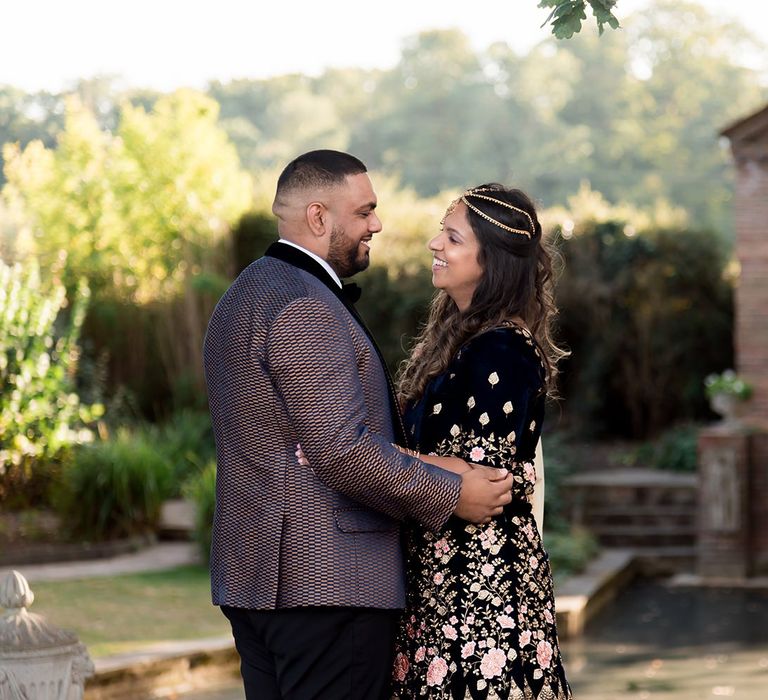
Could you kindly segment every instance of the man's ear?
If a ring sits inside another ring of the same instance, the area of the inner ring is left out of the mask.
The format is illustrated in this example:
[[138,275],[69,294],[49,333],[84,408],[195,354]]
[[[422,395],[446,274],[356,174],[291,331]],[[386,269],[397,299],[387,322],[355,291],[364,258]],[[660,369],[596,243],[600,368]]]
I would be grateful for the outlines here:
[[307,223],[312,234],[319,238],[323,236],[327,232],[328,218],[328,212],[324,204],[317,202],[311,202],[306,209],[306,213]]

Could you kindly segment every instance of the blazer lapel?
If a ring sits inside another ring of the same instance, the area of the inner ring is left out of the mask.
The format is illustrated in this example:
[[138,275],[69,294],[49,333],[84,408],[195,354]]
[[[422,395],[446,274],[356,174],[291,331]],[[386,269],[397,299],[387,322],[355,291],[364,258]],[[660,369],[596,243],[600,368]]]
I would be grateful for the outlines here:
[[386,378],[389,391],[391,417],[398,444],[407,447],[411,446],[398,407],[394,383],[382,354],[374,338],[354,306],[343,293],[341,288],[322,266],[309,256],[292,246],[281,243],[275,242],[265,251],[265,256],[276,258],[313,275],[326,285],[336,296],[358,323],[370,341],[379,359]]

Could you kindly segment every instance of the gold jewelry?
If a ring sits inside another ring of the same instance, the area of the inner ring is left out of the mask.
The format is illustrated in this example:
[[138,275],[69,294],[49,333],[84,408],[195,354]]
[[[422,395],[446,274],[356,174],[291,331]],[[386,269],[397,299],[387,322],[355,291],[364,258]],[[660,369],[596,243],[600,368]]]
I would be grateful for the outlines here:
[[[535,232],[535,227],[532,218],[528,212],[504,201],[478,193],[485,192],[495,192],[496,190],[486,188],[484,189],[468,190],[463,194],[459,198],[465,205],[486,220],[507,231],[523,235],[530,239]],[[529,222],[531,227],[530,231],[514,228],[504,224],[491,217],[470,203],[466,198],[470,196],[489,201],[522,214],[526,216]],[[448,215],[457,202],[454,202],[449,209]]]

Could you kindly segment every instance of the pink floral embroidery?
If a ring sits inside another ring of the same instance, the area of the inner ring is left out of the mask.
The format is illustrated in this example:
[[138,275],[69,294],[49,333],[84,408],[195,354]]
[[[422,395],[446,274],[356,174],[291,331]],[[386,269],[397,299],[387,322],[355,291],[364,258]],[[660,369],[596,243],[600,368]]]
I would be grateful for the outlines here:
[[536,479],[536,474],[535,469],[533,464],[529,463],[524,463],[524,469],[525,479],[531,483],[535,483]]
[[442,630],[445,637],[451,640],[456,640],[458,636],[457,631],[453,626],[446,624],[442,626]]
[[396,680],[401,682],[405,680],[409,667],[409,662],[406,655],[400,651],[395,658],[393,675]]
[[511,629],[515,628],[516,624],[512,618],[505,614],[498,616],[497,620],[500,626],[505,629]]
[[531,638],[532,636],[531,631],[527,630],[519,634],[519,644],[521,648],[527,645],[531,642]]
[[531,568],[535,570],[538,567],[539,563],[538,559],[533,555],[531,555],[529,561]]
[[433,581],[436,585],[439,585],[443,583],[444,579],[444,577],[442,573],[438,572],[434,574]]
[[537,645],[537,660],[541,668],[545,669],[549,668],[553,654],[553,650],[552,646],[549,642],[542,640]]
[[426,650],[424,646],[419,646],[415,652],[414,659],[417,663],[423,661],[426,655]]
[[473,640],[473,642],[469,642],[465,644],[462,648],[461,652],[461,656],[464,660],[475,653],[476,644]]
[[545,619],[549,624],[553,624],[554,620],[552,613],[548,609],[544,609],[543,614]]
[[485,450],[481,447],[474,447],[470,452],[470,460],[474,462],[481,462],[485,456]]
[[435,558],[441,558],[443,554],[449,552],[450,548],[445,538],[441,538],[441,539],[434,543],[435,551]]
[[480,668],[482,675],[486,678],[491,678],[500,675],[506,663],[506,654],[500,649],[494,648],[487,652],[483,657],[481,661]]
[[494,565],[488,564],[490,563],[485,563],[481,568],[481,572],[483,575],[487,577],[492,576],[495,570],[493,566]]
[[426,676],[428,685],[432,686],[441,685],[446,676],[448,671],[448,663],[441,657],[437,656],[430,662]]

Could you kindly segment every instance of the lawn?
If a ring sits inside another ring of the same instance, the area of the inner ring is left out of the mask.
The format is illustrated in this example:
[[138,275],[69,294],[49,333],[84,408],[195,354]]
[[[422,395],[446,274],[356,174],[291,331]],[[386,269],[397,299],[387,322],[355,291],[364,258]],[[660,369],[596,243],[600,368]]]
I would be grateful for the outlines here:
[[39,613],[58,626],[75,632],[94,657],[136,648],[159,641],[182,640],[224,635],[230,632],[229,624],[219,610],[211,604],[208,570],[200,566],[187,566],[166,571],[69,581],[43,582],[31,585],[36,598],[30,612]]

